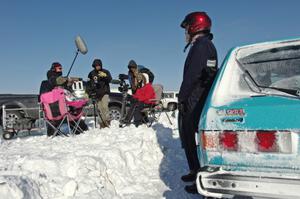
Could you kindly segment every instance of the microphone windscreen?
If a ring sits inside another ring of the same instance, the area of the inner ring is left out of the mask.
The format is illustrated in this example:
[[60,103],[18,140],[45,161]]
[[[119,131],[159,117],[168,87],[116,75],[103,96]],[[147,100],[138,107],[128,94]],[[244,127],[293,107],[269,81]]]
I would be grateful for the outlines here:
[[83,39],[79,36],[77,36],[75,40],[76,46],[79,51],[83,54],[86,54],[88,51],[87,47]]

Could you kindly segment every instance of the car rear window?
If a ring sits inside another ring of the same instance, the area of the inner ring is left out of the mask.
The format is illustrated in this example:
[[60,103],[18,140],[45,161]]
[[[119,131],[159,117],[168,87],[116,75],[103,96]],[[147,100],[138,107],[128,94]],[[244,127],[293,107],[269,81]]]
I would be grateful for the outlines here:
[[243,68],[247,70],[253,78],[257,84],[261,86],[272,87],[277,87],[291,89],[300,89],[300,45],[291,45],[293,46],[288,46],[270,49],[259,52],[254,53],[240,59],[239,61]]
[[163,98],[174,98],[174,93],[163,93]]
[[[220,74],[217,78],[212,95],[211,105],[218,106],[226,105],[242,98],[247,98],[252,96],[256,96],[264,95],[264,93],[255,91],[249,83],[249,77],[247,81],[246,78],[245,71],[248,71],[257,85],[264,87],[275,87],[279,88],[292,89],[297,91],[300,90],[300,40],[289,40],[281,42],[267,43],[256,44],[232,49],[227,55],[223,63],[220,68]],[[276,94],[274,89],[269,89],[268,92]]]

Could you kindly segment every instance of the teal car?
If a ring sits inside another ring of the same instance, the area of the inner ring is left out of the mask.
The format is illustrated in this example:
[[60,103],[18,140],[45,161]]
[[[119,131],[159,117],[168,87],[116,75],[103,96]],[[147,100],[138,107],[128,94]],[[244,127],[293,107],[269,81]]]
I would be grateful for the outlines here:
[[199,128],[199,133],[196,133],[199,160],[202,168],[198,173],[196,182],[198,191],[201,195],[218,198],[233,198],[237,196],[260,198],[300,198],[300,77],[300,38],[294,39],[268,42],[238,47],[230,50],[218,72],[202,113]]

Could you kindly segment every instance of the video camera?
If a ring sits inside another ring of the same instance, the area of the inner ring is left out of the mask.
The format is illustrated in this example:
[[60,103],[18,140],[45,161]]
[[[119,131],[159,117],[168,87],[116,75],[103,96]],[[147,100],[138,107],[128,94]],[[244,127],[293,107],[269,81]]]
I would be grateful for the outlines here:
[[124,81],[129,79],[129,76],[125,74],[119,74],[119,80],[112,80],[111,83],[114,84],[119,84],[120,86],[118,88],[119,91],[123,93],[124,92],[126,93],[127,92],[129,88],[129,84],[125,82],[127,81]]
[[89,98],[93,99],[93,100],[97,98],[97,86],[95,81],[93,80],[89,80],[85,83],[86,89],[86,91],[89,96]]

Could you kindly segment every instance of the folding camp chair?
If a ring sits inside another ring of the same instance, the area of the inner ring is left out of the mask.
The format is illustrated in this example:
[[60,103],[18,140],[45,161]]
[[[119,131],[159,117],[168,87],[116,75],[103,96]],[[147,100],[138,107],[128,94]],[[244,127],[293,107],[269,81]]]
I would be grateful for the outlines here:
[[[80,127],[81,118],[83,115],[82,107],[87,104],[87,100],[66,101],[66,97],[65,94],[64,89],[57,87],[52,90],[52,91],[41,94],[40,99],[41,104],[44,115],[44,119],[46,123],[47,127],[47,133],[50,137],[51,133],[48,132],[54,130],[53,136],[58,134],[62,135],[75,134],[81,133],[84,129]],[[62,129],[62,125],[66,122],[68,132],[64,132]]]
[[[143,121],[150,127],[153,123],[155,121],[157,122],[160,116],[163,111],[163,106],[161,102],[162,95],[163,91],[163,86],[159,84],[153,84],[152,86],[154,90],[156,98],[154,99],[149,100],[153,102],[153,104],[149,105],[148,105],[141,111],[144,112],[147,117],[146,121]],[[165,112],[166,115],[170,123],[171,125],[172,123],[167,113]]]

